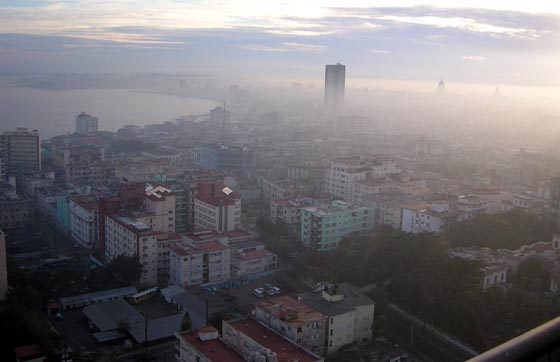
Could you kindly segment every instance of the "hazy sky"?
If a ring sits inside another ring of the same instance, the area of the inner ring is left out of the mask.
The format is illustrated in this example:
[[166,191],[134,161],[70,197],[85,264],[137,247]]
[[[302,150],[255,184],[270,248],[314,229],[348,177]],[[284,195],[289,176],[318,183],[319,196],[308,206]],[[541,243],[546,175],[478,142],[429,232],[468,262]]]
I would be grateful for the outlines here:
[[459,82],[556,86],[560,85],[560,2],[552,0],[523,1],[507,0],[463,1],[374,1],[290,0],[284,1],[250,0],[231,1],[79,0],[54,1],[48,0],[0,1],[0,73],[55,72],[186,72],[248,76],[289,77],[294,80],[322,76],[324,64],[340,61],[348,66],[348,74],[357,77],[412,80],[445,79]]

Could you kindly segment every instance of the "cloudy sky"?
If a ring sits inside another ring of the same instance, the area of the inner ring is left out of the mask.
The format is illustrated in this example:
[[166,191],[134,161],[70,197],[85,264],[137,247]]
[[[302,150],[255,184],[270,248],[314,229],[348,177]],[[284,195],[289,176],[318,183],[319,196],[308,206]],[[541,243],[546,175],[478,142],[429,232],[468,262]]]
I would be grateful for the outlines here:
[[12,1],[0,0],[0,73],[103,72],[176,72],[268,77],[287,77],[294,80],[312,78],[322,75],[324,64],[340,61],[347,65],[349,73],[357,77],[408,80],[430,80],[442,77],[460,82],[541,86],[560,86],[560,2],[551,0],[420,1],[296,0],[277,1],[267,0],[209,1],[149,0],[18,0]]

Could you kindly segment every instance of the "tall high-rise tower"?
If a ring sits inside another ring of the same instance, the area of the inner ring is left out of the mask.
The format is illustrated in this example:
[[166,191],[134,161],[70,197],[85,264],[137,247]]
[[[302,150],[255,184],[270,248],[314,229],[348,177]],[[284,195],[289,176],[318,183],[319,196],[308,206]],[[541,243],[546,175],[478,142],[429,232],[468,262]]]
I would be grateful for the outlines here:
[[335,116],[342,112],[344,106],[345,84],[345,65],[338,63],[334,65],[326,65],[325,72],[325,110],[328,116]]
[[443,78],[441,78],[440,82],[438,84],[438,92],[444,92],[445,90],[445,84],[443,80]]
[[97,117],[94,117],[82,111],[76,118],[76,134],[87,135],[98,132],[98,121]]

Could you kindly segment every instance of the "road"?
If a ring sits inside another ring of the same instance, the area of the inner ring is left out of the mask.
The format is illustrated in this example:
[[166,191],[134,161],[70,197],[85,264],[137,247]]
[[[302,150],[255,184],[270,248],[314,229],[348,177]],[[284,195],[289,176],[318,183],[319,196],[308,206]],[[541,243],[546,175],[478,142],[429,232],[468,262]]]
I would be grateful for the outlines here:
[[412,328],[412,323],[407,319],[389,308],[387,308],[384,314],[387,321],[385,331],[386,337],[401,346],[410,350],[416,361],[437,362],[441,361],[452,362],[462,362],[472,357],[472,356],[454,346],[420,327],[416,325]]

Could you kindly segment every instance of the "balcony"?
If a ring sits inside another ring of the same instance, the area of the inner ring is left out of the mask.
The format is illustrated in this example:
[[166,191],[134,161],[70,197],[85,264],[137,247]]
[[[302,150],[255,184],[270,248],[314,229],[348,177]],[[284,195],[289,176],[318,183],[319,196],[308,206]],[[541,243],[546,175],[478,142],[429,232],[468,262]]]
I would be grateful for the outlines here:
[[560,361],[560,316],[550,321],[511,340],[467,361],[470,362],[510,362],[533,361]]

